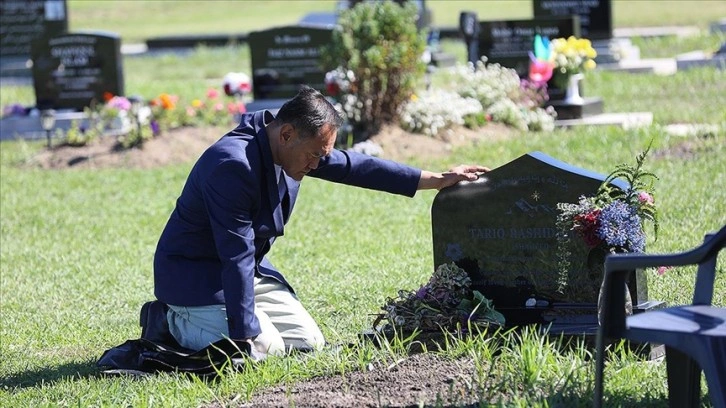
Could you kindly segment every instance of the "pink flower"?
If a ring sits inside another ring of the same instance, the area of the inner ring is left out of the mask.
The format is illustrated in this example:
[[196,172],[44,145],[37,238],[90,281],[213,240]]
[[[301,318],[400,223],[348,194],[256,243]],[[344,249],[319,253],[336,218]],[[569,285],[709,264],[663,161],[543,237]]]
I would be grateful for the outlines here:
[[207,98],[210,99],[215,99],[219,96],[219,92],[214,88],[209,88],[207,92]]
[[659,268],[658,266],[657,273],[658,275],[663,276],[667,270],[671,269],[673,267],[667,266],[660,266]]
[[126,111],[130,110],[131,106],[130,102],[127,98],[119,96],[114,96],[107,102],[107,106],[120,110]]
[[638,199],[640,203],[649,204],[653,204],[654,200],[652,196],[646,192],[640,192],[638,195]]

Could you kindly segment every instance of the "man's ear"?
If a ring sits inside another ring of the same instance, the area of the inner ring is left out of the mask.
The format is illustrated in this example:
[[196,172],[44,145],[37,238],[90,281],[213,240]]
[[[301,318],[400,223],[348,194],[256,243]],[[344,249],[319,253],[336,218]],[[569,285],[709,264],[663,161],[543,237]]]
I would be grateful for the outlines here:
[[279,136],[280,134],[280,142],[284,144],[286,144],[292,140],[294,135],[294,127],[290,124],[285,124],[281,125]]

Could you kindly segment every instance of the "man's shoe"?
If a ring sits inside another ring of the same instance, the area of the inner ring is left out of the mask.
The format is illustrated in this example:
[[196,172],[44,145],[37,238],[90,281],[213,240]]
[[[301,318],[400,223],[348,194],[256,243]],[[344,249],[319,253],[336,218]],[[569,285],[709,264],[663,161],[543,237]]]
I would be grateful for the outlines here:
[[180,347],[169,331],[167,316],[168,306],[160,301],[156,300],[144,303],[142,306],[140,314],[141,338],[157,343],[174,347]]

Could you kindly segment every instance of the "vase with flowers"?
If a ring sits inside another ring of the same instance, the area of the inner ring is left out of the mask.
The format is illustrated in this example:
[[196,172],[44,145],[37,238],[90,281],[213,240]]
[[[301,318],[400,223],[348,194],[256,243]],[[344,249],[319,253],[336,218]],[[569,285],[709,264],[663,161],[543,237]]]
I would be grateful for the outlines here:
[[573,104],[583,104],[583,99],[580,94],[579,83],[583,79],[586,72],[593,70],[596,66],[594,59],[597,55],[597,53],[588,39],[571,36],[567,38],[555,38],[549,42],[550,52],[550,59],[553,65],[553,80],[555,85],[559,88],[565,90],[565,102]]
[[[558,290],[562,292],[567,285],[572,261],[573,245],[588,247],[586,263],[589,269],[598,271],[602,275],[604,259],[608,254],[628,252],[645,252],[646,238],[646,224],[651,223],[653,227],[653,238],[657,239],[658,225],[657,212],[653,191],[654,183],[657,179],[656,175],[643,169],[644,162],[652,143],[637,157],[635,165],[620,164],[607,176],[594,196],[582,196],[577,203],[559,203],[557,220],[558,234],[558,267],[559,271]],[[632,303],[628,304],[630,297],[630,290],[626,286],[626,313],[632,313]],[[617,179],[624,181],[626,187],[619,187],[613,182]]]

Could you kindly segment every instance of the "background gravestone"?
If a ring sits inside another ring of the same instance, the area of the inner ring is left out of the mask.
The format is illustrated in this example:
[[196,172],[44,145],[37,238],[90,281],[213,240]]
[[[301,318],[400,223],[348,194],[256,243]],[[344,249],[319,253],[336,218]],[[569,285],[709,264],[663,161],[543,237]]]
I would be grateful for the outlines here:
[[580,24],[580,33],[582,37],[594,40],[609,39],[613,37],[612,10],[612,0],[532,0],[533,4],[533,10],[535,18],[561,17],[567,17],[573,15],[578,15]]
[[579,36],[579,21],[577,16],[568,16],[560,18],[542,18],[527,20],[481,21],[478,33],[478,54],[474,60],[469,56],[470,61],[477,61],[483,56],[487,57],[488,63],[497,63],[505,67],[516,70],[520,77],[528,76],[530,58],[529,53],[533,51],[535,35],[547,36],[551,39],[560,37]]
[[82,110],[94,101],[103,103],[103,94],[124,95],[124,85],[121,53],[120,48],[121,42],[119,37],[113,34],[97,32],[84,32],[82,33],[68,33],[48,39],[41,39],[34,42],[32,48],[33,72],[33,81],[38,109],[67,109]]
[[300,85],[305,84],[325,93],[325,73],[320,62],[321,48],[332,41],[332,29],[322,27],[286,26],[249,33],[249,39],[253,79],[253,92],[255,100],[264,99],[289,99],[296,95]]
[[27,0],[0,0],[0,54],[4,57],[22,57],[26,59],[30,58],[32,41],[38,38],[48,38],[65,32],[68,27],[66,0],[45,0],[41,1]]
[[[587,266],[587,248],[583,244],[580,252],[573,251],[571,268],[567,276],[567,285],[560,291],[559,283],[556,218],[558,213],[556,206],[560,202],[577,202],[580,196],[595,194],[605,176],[568,165],[539,152],[535,152],[520,157],[488,173],[477,182],[463,183],[443,190],[437,194],[432,207],[433,250],[435,267],[445,263],[454,262],[469,273],[474,288],[493,301],[496,309],[505,315],[508,326],[534,323],[553,324],[552,331],[593,333],[597,326],[597,303],[603,268]],[[634,306],[647,302],[647,288],[644,274],[638,271],[629,283]],[[525,307],[529,298],[537,299],[537,307]]]

